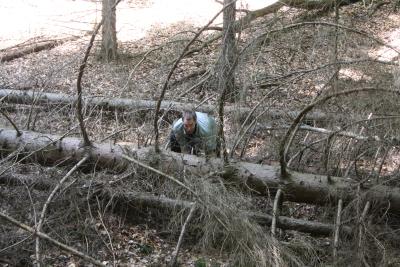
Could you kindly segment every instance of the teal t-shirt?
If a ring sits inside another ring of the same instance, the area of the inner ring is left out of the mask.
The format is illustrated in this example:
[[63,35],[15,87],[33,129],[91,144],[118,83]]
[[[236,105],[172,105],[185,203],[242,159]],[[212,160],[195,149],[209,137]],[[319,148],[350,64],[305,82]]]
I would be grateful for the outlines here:
[[[197,119],[196,128],[195,132],[191,136],[190,134],[191,141],[195,144],[197,148],[205,151],[205,153],[210,153],[216,150],[217,138],[217,129],[215,119],[205,113],[200,112],[196,112]],[[177,141],[181,147],[186,147],[188,140],[188,135],[185,136],[182,118],[176,120],[173,125],[172,130],[175,135]]]

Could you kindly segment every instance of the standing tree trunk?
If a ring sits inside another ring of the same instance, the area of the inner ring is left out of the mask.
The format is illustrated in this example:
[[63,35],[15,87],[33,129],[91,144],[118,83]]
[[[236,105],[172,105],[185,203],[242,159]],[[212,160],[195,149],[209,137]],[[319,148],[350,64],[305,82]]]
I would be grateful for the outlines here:
[[219,141],[221,145],[221,151],[217,151],[218,154],[222,153],[225,163],[229,162],[223,128],[224,124],[224,107],[225,101],[234,102],[235,97],[234,90],[234,70],[236,50],[236,45],[234,25],[236,9],[236,0],[224,0],[223,23],[223,30],[222,51],[217,66],[218,89],[220,93],[218,104],[218,122],[219,128],[218,133]]
[[102,40],[101,53],[101,57],[108,62],[117,58],[117,48],[116,25],[116,11],[115,4],[116,0],[102,0],[102,16],[104,21],[102,29]]
[[234,87],[235,87],[234,78],[235,58],[237,53],[235,33],[234,25],[235,21],[236,13],[236,4],[235,0],[224,0],[224,7],[226,7],[223,13],[223,31],[222,50],[220,58],[218,64],[218,85],[220,92],[224,92],[226,101],[234,102],[235,98]]

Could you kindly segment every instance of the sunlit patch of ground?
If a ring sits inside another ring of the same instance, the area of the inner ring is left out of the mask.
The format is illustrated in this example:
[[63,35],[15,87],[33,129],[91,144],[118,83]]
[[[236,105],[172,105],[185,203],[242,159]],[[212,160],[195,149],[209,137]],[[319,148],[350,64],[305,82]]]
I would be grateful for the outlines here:
[[[0,29],[0,49],[20,43],[34,37],[42,36],[81,35],[83,31],[92,30],[95,23],[101,21],[101,1],[45,0],[38,1],[32,0],[0,2],[0,24],[4,25]],[[145,36],[148,31],[156,27],[163,28],[171,24],[182,22],[199,26],[204,25],[220,10],[221,6],[217,1],[211,0],[136,0],[132,1],[122,1],[119,5],[117,11],[117,20],[118,40],[123,41],[136,40]],[[257,0],[242,0],[237,3],[238,8],[258,9],[276,0],[261,1]],[[221,17],[216,20],[215,24],[221,23]]]
[[[380,60],[389,62],[395,59],[399,59],[400,43],[400,29],[398,28],[388,32],[384,31],[383,30],[379,36],[388,46],[382,46],[369,52],[369,55]],[[393,15],[388,16],[387,21],[388,25],[392,23],[399,26],[400,20],[400,15],[395,15],[391,14]]]

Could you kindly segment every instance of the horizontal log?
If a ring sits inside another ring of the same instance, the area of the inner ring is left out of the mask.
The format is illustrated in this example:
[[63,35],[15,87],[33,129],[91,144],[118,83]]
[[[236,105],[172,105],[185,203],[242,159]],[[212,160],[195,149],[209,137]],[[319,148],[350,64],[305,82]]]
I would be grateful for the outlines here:
[[[29,90],[22,90],[0,89],[0,98],[4,102],[20,104],[53,105],[73,105],[78,97],[65,94],[57,93],[48,93]],[[150,100],[141,100],[125,98],[95,97],[89,96],[83,96],[83,104],[90,107],[96,107],[108,110],[154,110],[156,106],[156,101]],[[174,101],[168,101],[164,100],[161,105],[162,110],[182,111],[183,110],[193,109],[213,114],[216,112],[216,107],[211,105],[203,105],[198,108],[196,103],[185,103]],[[271,118],[280,118],[284,117],[295,118],[299,112],[294,111],[284,112],[279,110],[271,109],[266,113],[266,117]],[[233,106],[226,106],[223,110],[227,113],[234,113],[244,116],[250,112],[251,108],[247,107]],[[328,117],[325,113],[315,112],[307,115],[307,120],[326,120]]]
[[83,140],[73,137],[67,137],[49,134],[45,134],[29,131],[23,131],[21,136],[18,137],[15,130],[0,128],[0,153],[8,153],[21,149],[20,158],[25,157],[35,160],[45,164],[56,164],[63,161],[75,163],[84,157],[87,153],[90,155],[92,162],[101,167],[119,170],[125,169],[128,163],[122,159],[123,149],[119,146],[114,146],[106,143],[98,144],[93,143],[90,148],[83,148]]
[[[143,206],[157,209],[178,210],[186,209],[190,210],[193,203],[189,201],[172,199],[164,197],[152,195],[148,193],[131,192],[127,193],[118,192],[117,193],[104,190],[100,192],[102,196],[119,203],[124,203],[129,205],[142,207]],[[323,223],[296,219],[284,216],[279,216],[277,226],[282,229],[289,230],[294,230],[318,236],[328,236],[332,234],[334,230],[334,225]],[[272,221],[272,215],[253,212],[239,211],[240,212],[239,216],[247,216],[260,224],[266,226],[270,226]],[[352,236],[352,229],[347,226],[342,226],[341,231],[348,236]]]
[[[351,201],[355,196],[354,191],[360,184],[347,178],[335,177],[328,177],[323,175],[303,173],[291,171],[289,178],[281,179],[279,166],[264,165],[245,162],[232,162],[227,166],[218,158],[205,159],[191,155],[185,155],[167,151],[157,154],[151,146],[134,151],[135,156],[139,161],[153,165],[157,163],[156,168],[168,173],[175,173],[185,168],[187,172],[202,177],[210,173],[219,173],[221,177],[231,182],[235,182],[263,195],[269,195],[274,194],[278,187],[284,191],[285,200],[296,202],[325,205],[341,198],[346,202]],[[128,166],[129,162],[124,159],[124,152],[131,149],[109,144],[101,144],[93,143],[91,148],[82,147],[83,142],[78,138],[69,137],[63,138],[59,136],[43,134],[29,131],[23,131],[21,136],[17,136],[16,130],[0,128],[0,147],[3,152],[21,149],[44,162],[59,162],[66,159],[76,162],[88,153],[91,158],[91,162],[98,166],[122,170]],[[381,185],[376,185],[368,187],[364,185],[360,193],[365,195],[367,200],[384,203],[393,211],[400,211],[400,188]]]
[[[341,136],[346,137],[360,141],[368,141],[381,142],[390,143],[394,145],[399,145],[400,141],[395,137],[391,137],[383,139],[376,135],[374,136],[369,136],[363,135],[348,131],[340,130],[331,130],[323,128],[315,127],[305,124],[301,124],[298,128],[298,130],[302,130],[307,131],[328,135]],[[256,130],[285,130],[289,129],[289,125],[276,126],[272,126],[258,123],[256,126]]]
[[46,40],[28,44],[15,46],[10,49],[4,49],[1,51],[3,55],[0,55],[0,62],[7,62],[22,57],[31,53],[39,52],[45,50],[51,49],[58,45],[63,44],[63,43],[77,39],[77,37],[69,37],[65,38],[56,40]]
[[48,49],[54,48],[57,44],[58,42],[54,40],[50,41],[49,41],[38,44],[35,44],[21,48],[17,50],[9,52],[0,57],[0,62],[7,62],[24,56],[31,53],[37,52]]
[[[111,200],[117,203],[122,203],[134,206],[143,206],[158,209],[172,210],[179,209],[189,209],[193,203],[188,201],[167,198],[165,197],[155,196],[148,193],[136,192],[111,192],[110,189],[106,190],[100,183],[94,187],[97,196]],[[294,230],[318,236],[328,236],[332,234],[334,230],[334,226],[331,224],[316,222],[292,218],[280,215],[277,226],[282,229],[289,230]],[[28,175],[12,174],[8,174],[0,176],[0,184],[17,186],[26,185],[34,188],[38,190],[49,190],[52,186],[51,184],[43,180],[35,179]],[[241,211],[243,216],[247,216],[263,226],[270,226],[272,221],[272,215],[255,212],[251,212]],[[352,230],[349,226],[344,226],[340,229],[348,236],[352,236]]]

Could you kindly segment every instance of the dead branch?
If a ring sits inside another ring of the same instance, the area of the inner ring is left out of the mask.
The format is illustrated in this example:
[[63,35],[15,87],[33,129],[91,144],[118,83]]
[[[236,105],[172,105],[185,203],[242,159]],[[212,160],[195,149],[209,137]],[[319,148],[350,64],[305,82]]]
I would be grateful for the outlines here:
[[[66,180],[85,162],[89,159],[89,156],[85,156],[59,181],[53,190],[48,197],[43,207],[38,224],[37,223],[36,230],[37,232],[41,232],[44,221],[45,215],[47,211],[48,206],[52,200],[55,194]],[[38,266],[40,267],[41,260],[40,257],[40,240],[38,236],[36,236],[35,243],[35,253]]]
[[16,131],[17,132],[17,136],[20,136],[22,134],[16,125],[6,113],[1,109],[0,108],[0,113],[6,118]]
[[104,264],[97,260],[83,253],[52,238],[46,234],[41,232],[39,232],[27,225],[23,223],[18,221],[2,212],[0,212],[0,217],[5,220],[18,227],[32,234],[49,242],[63,250],[83,259],[97,266],[105,266]]
[[82,79],[87,62],[90,52],[94,42],[94,40],[100,28],[104,22],[104,17],[96,26],[93,32],[82,61],[80,65],[77,80],[77,100],[76,104],[77,118],[80,126],[81,132],[84,142],[84,146],[90,146],[91,144],[87,133],[85,127],[82,110],[82,84],[81,86]]
[[338,207],[335,225],[334,239],[333,250],[333,254],[334,262],[337,263],[337,255],[339,240],[340,231],[341,223],[341,215],[342,211],[343,203],[342,199],[339,199],[338,203]]
[[371,202],[369,201],[368,200],[364,207],[363,211],[359,219],[358,224],[358,247],[358,255],[360,262],[362,262],[365,266],[369,266],[369,265],[366,261],[364,254],[362,250],[362,246],[364,238],[363,233],[365,228],[364,221],[366,216],[369,211]]
[[[85,68],[86,67],[88,58],[96,36],[99,30],[103,24],[104,22],[104,16],[101,21],[97,24],[93,32],[82,61],[80,65],[77,80],[77,104],[76,108],[77,112],[77,117],[80,127],[85,146],[90,146],[91,144],[87,133],[85,128],[83,116],[82,111],[82,87],[81,83]],[[112,10],[115,9],[118,4],[121,0],[117,0],[114,4],[110,9]]]
[[[273,216],[271,226],[271,237],[277,241],[275,237],[276,237],[276,223],[279,217],[279,214],[281,198],[282,190],[280,189],[279,188],[275,196],[273,207]],[[273,248],[274,262],[276,267],[280,266],[279,265],[279,261],[280,255],[279,257],[279,252],[278,248],[274,245]]]
[[192,217],[196,208],[196,203],[194,203],[191,208],[187,217],[182,227],[178,241],[175,249],[172,254],[171,267],[175,267],[177,264],[177,259],[178,255],[183,239],[183,237],[186,231],[186,228]]
[[[236,21],[235,22],[233,28],[235,32],[240,31],[249,27],[252,21],[269,14],[271,14],[277,11],[284,6],[289,6],[297,8],[308,9],[323,9],[334,5],[334,0],[317,1],[299,0],[283,0],[272,4],[260,9],[247,12],[245,16]],[[199,51],[206,46],[222,37],[222,33],[218,33],[211,36],[201,47],[188,51],[187,55],[191,54],[195,52]],[[342,1],[340,5],[345,5],[350,3],[352,1]],[[215,30],[220,30],[219,28]]]
[[273,216],[271,226],[271,235],[274,239],[275,238],[276,232],[276,222],[278,221],[279,215],[279,203],[281,202],[281,198],[282,190],[280,189],[279,188],[275,196],[273,207]]

